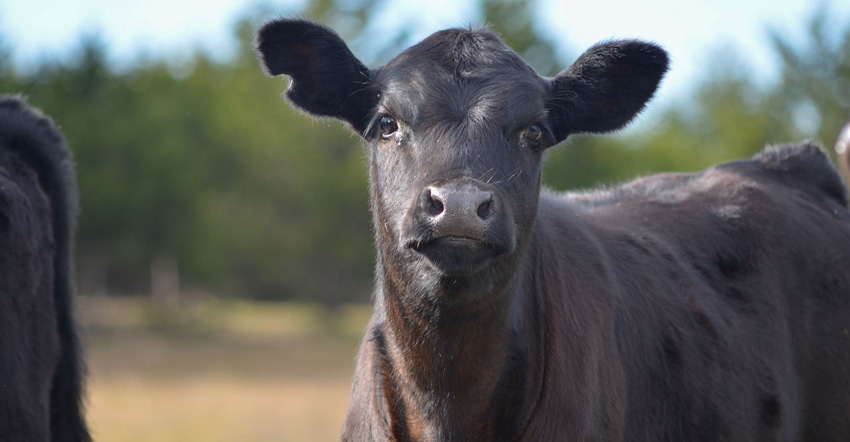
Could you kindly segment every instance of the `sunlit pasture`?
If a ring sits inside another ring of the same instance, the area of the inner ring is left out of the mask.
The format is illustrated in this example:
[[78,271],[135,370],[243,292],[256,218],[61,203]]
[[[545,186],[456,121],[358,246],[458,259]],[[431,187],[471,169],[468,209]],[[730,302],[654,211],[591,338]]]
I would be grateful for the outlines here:
[[332,315],[312,305],[252,303],[220,301],[202,302],[179,308],[154,308],[142,298],[104,298],[82,297],[79,303],[79,314],[88,349],[87,358],[90,374],[88,382],[88,419],[95,440],[124,442],[259,441],[320,441],[337,439],[347,405],[357,343],[368,316],[368,308],[364,306],[343,307]]

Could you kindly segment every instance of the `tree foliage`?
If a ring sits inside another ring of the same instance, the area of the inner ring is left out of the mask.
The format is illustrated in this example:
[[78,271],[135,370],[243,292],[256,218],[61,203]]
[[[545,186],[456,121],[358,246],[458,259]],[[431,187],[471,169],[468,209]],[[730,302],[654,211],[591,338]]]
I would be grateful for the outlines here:
[[[233,30],[240,49],[230,61],[218,63],[201,51],[184,60],[146,59],[121,72],[110,68],[106,43],[95,37],[83,37],[72,63],[43,62],[33,73],[22,73],[7,62],[10,50],[0,42],[0,85],[4,92],[21,92],[59,123],[76,157],[82,209],[77,241],[77,265],[83,292],[137,293],[149,291],[152,263],[164,257],[178,265],[181,286],[219,295],[277,299],[311,299],[330,305],[368,298],[374,262],[365,160],[357,138],[339,123],[305,118],[284,103],[281,96],[288,80],[266,78],[257,65],[252,47],[253,32],[264,19],[275,15],[262,10],[242,20]],[[546,185],[557,188],[579,188],[620,181],[642,173],[667,170],[695,170],[720,161],[751,155],[765,145],[811,137],[829,144],[850,115],[850,25],[841,34],[826,26],[825,12],[810,19],[809,40],[796,46],[777,34],[772,36],[782,73],[777,85],[757,85],[744,68],[744,57],[730,58],[727,48],[718,52],[714,66],[692,95],[669,107],[652,127],[625,137],[577,138],[551,151],[545,171]],[[534,2],[481,0],[481,18],[543,74],[553,75],[570,61],[557,59],[553,44],[533,25]],[[316,0],[301,13],[338,29],[367,63],[388,58],[408,41],[410,26],[371,45],[363,38],[384,0]]]

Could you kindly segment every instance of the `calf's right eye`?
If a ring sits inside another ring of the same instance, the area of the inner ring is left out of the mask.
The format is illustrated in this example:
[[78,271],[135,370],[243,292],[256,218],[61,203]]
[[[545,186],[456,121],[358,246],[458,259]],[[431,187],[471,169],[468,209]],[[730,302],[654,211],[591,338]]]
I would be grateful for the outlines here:
[[380,121],[379,125],[382,139],[388,139],[390,135],[397,131],[398,127],[397,123],[393,117],[387,116],[383,116]]

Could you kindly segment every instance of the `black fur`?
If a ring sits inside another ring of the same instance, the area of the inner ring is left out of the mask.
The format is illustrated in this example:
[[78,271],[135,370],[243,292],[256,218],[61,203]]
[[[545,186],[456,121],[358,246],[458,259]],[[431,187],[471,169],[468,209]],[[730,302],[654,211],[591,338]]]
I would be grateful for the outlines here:
[[309,111],[334,100],[326,95],[368,88],[378,92],[376,101],[354,100],[359,105],[330,115],[349,121],[369,121],[360,131],[369,149],[371,205],[378,251],[374,313],[360,347],[350,406],[341,437],[345,440],[443,441],[448,440],[510,441],[591,440],[608,441],[850,441],[850,277],[846,270],[850,249],[850,216],[842,183],[820,148],[809,144],[769,148],[752,159],[718,165],[698,173],[652,175],[614,188],[558,195],[540,188],[543,151],[574,133],[614,131],[629,122],[649,101],[667,68],[667,54],[655,45],[634,41],[613,41],[594,46],[554,79],[539,76],[489,31],[458,29],[440,31],[402,52],[383,67],[364,72],[338,36],[318,24],[281,20],[262,28],[260,41],[277,41],[278,46],[259,46],[264,63],[272,74],[291,72],[277,67],[296,66],[293,83],[335,83],[316,95],[300,95],[296,104]]
[[83,367],[73,312],[72,247],[77,209],[77,194],[72,159],[61,134],[50,119],[28,105],[20,97],[0,97],[0,227],[0,353],[0,441],[90,441],[82,411]]
[[286,93],[287,98],[295,105],[313,114],[340,118],[346,121],[358,132],[364,131],[370,111],[378,100],[378,93],[370,86],[368,69],[352,54],[336,33],[326,28],[304,21],[285,21],[281,20],[268,23],[257,36],[256,47],[269,74],[274,75],[286,74],[292,77],[292,81]]
[[596,45],[588,50],[569,68],[554,78],[548,110],[558,124],[559,132],[556,137],[563,140],[568,134],[584,132],[599,133],[618,129],[630,121],[653,95],[667,69],[668,59],[666,52],[656,46],[637,41],[614,41]]

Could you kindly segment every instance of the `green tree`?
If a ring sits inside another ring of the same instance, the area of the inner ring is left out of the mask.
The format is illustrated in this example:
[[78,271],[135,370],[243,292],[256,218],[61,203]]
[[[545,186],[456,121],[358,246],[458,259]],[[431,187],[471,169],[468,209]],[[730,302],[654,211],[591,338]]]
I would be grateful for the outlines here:
[[832,15],[827,7],[822,7],[807,21],[807,33],[805,41],[798,45],[793,44],[780,30],[771,31],[771,40],[781,63],[781,81],[774,94],[775,106],[781,112],[775,112],[773,117],[791,123],[789,134],[797,138],[807,137],[823,143],[832,143],[840,130],[850,119],[850,20],[844,20],[840,25],[844,29],[836,29],[837,25],[828,20]]
[[554,42],[536,26],[535,12],[541,7],[538,1],[518,0],[480,0],[479,7],[481,11],[483,22],[488,25],[515,51],[541,75],[553,76],[566,67],[558,57]]

